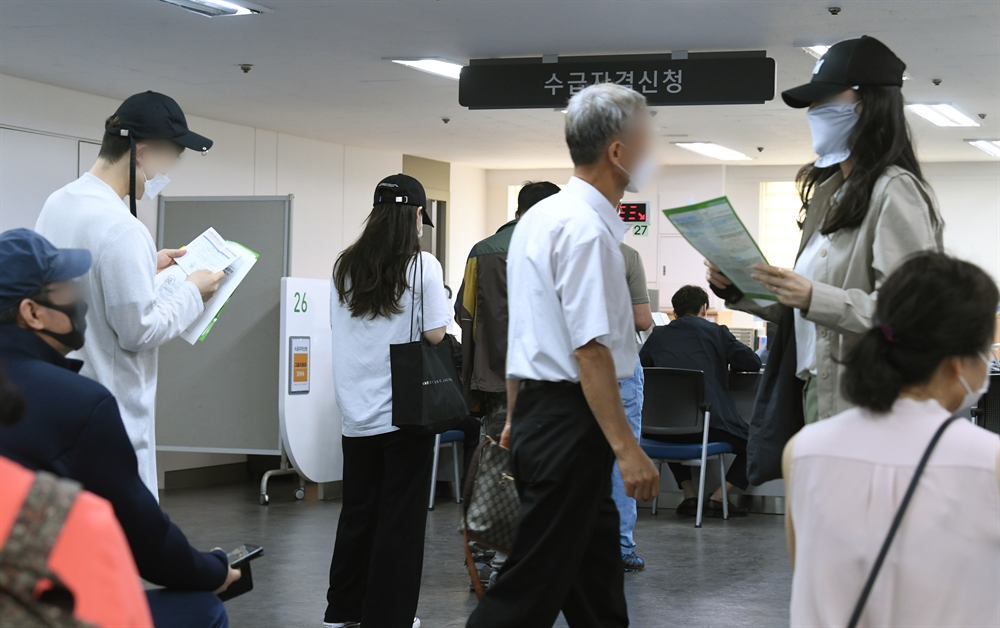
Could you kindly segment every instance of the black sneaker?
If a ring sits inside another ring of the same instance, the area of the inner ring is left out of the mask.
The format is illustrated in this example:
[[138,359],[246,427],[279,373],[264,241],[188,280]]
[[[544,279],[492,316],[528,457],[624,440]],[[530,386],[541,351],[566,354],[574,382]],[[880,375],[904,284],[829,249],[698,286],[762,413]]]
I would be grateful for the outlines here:
[[625,572],[633,572],[642,571],[644,568],[644,561],[633,552],[626,554],[622,554],[622,560]]
[[[496,572],[490,563],[483,563],[475,562],[477,569],[481,586],[484,591],[488,590],[491,585],[495,582],[495,576]],[[469,592],[475,592],[475,585],[470,580]]]

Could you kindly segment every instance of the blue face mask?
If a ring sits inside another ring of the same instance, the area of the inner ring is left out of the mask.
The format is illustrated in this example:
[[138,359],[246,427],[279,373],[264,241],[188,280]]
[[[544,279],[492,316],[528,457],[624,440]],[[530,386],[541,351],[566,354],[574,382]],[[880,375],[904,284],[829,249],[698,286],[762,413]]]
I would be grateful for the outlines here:
[[856,109],[856,104],[835,102],[818,106],[808,112],[808,118],[812,133],[814,150],[819,157],[815,163],[816,167],[823,168],[841,163],[850,157],[851,151],[848,144],[850,136],[859,119]]

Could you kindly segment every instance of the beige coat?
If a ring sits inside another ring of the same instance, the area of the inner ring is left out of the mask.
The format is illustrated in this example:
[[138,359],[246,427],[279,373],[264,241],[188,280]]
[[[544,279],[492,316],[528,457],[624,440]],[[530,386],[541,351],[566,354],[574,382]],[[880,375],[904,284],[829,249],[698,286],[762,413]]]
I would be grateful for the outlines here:
[[[892,272],[912,254],[926,250],[943,251],[943,223],[930,190],[908,171],[893,166],[886,169],[874,186],[867,215],[858,228],[840,230],[830,235],[830,240],[819,253],[813,270],[812,299],[809,310],[801,314],[817,325],[816,360],[819,418],[825,419],[853,407],[841,394],[843,361],[856,340],[872,327],[878,288]],[[838,173],[817,188],[802,230],[799,254],[823,223],[844,181],[843,175]],[[745,297],[736,302],[727,302],[728,307],[749,312],[776,323],[780,316],[780,305],[762,307]]]

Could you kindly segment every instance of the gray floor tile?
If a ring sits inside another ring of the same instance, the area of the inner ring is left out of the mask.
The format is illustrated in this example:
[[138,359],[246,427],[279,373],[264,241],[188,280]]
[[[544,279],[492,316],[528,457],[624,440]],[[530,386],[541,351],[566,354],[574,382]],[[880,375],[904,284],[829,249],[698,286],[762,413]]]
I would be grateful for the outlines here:
[[[654,516],[641,508],[635,532],[639,554],[648,564],[644,572],[626,575],[626,588],[632,625],[639,628],[674,626],[694,627],[787,626],[791,571],[784,544],[783,518],[775,515],[757,515],[728,521],[708,520],[700,531],[694,528],[692,519],[681,519],[668,509]],[[257,504],[257,485],[251,484],[161,492],[162,506],[196,546],[230,548],[244,541],[263,545],[267,555],[254,562],[255,591],[227,603],[232,628],[313,628],[321,625],[329,565],[340,507],[339,501],[318,502],[311,486],[305,501],[298,502],[291,496],[295,483],[275,480],[270,487],[271,505],[263,507]],[[426,628],[461,627],[475,605],[475,596],[469,592],[458,527],[459,507],[443,495],[429,516],[422,588],[418,615]],[[567,625],[561,618],[556,626]]]

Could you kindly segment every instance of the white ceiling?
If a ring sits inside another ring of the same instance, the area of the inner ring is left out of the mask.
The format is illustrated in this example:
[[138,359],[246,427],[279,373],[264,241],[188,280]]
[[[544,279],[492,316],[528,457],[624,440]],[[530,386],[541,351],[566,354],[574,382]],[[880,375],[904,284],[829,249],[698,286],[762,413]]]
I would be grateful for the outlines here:
[[[511,111],[468,111],[457,104],[458,83],[390,63],[385,57],[438,57],[461,62],[480,57],[640,53],[766,49],[778,64],[778,92],[808,80],[814,61],[797,47],[866,34],[881,38],[904,59],[913,78],[903,89],[910,102],[950,102],[969,115],[988,114],[979,129],[943,129],[917,118],[911,120],[922,159],[937,161],[990,160],[989,156],[961,142],[969,138],[1000,139],[1000,1],[719,0],[664,1],[516,0],[371,0],[351,1],[257,0],[274,11],[266,15],[207,19],[155,0],[0,0],[0,72],[118,99],[151,88],[174,96],[189,114],[364,147],[378,148],[492,168],[560,167],[570,165],[561,137],[562,114],[547,110]],[[757,164],[805,163],[813,155],[804,113],[786,108],[778,97],[767,105],[660,108],[656,121],[664,134],[683,134],[691,141],[713,141],[754,156]],[[661,156],[664,163],[719,163],[669,145],[680,138],[664,138]],[[249,75],[238,70],[239,63],[255,64]],[[832,4],[843,8],[836,18],[826,10]]]

